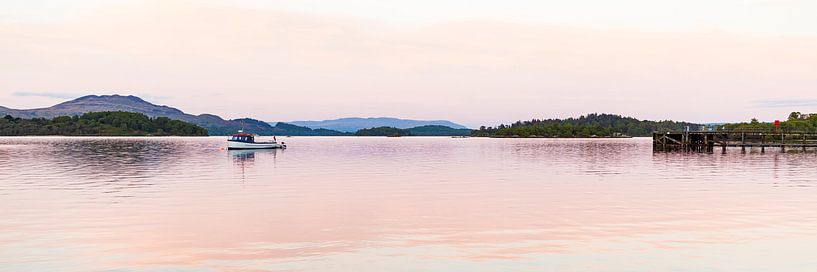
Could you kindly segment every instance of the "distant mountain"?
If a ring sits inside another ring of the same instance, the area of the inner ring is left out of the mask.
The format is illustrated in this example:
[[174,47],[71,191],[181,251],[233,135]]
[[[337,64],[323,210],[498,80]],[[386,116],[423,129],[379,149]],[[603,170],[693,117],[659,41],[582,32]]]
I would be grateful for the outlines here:
[[430,125],[450,127],[456,129],[465,129],[465,126],[444,120],[412,120],[383,117],[376,118],[343,118],[331,120],[317,121],[294,121],[289,123],[296,125],[308,127],[314,129],[328,129],[352,133],[362,129],[381,127],[390,127],[404,129]]
[[68,116],[79,115],[83,113],[90,112],[121,111],[142,113],[151,117],[182,117],[189,119],[196,116],[186,114],[179,110],[171,107],[152,104],[134,96],[106,95],[101,96],[89,95],[65,102],[46,108],[19,110],[4,108],[0,108],[0,114],[6,114],[23,118],[52,118],[60,116]]
[[245,131],[265,135],[290,135],[295,136],[318,135],[348,135],[342,132],[327,130],[318,130],[281,123],[274,126],[258,120],[246,118],[231,120],[225,120],[218,116],[210,114],[193,115],[185,113],[178,109],[166,106],[153,104],[135,96],[107,95],[89,95],[55,105],[47,108],[29,109],[21,110],[8,108],[0,106],[0,116],[10,115],[14,117],[25,118],[45,118],[49,119],[60,116],[68,116],[81,115],[88,112],[120,111],[141,113],[151,117],[165,117],[195,124],[207,129],[211,135],[227,135],[235,132],[243,127]]

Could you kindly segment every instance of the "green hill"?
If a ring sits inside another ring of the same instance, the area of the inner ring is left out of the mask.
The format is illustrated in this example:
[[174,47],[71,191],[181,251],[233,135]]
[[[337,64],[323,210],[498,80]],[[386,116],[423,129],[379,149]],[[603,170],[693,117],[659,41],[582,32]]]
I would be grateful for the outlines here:
[[7,115],[0,120],[0,136],[26,136],[49,135],[76,136],[208,136],[208,131],[200,126],[164,117],[156,117],[152,118],[140,113],[115,111],[111,112],[91,112],[80,115],[56,117],[52,119],[40,118],[25,119],[17,118]]

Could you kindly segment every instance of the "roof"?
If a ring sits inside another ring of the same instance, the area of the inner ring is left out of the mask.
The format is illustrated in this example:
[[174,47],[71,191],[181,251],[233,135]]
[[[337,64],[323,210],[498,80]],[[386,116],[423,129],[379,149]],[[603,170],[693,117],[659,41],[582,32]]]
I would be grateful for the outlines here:
[[239,133],[237,134],[233,134],[230,136],[237,137],[252,137],[256,135],[253,134],[243,133]]

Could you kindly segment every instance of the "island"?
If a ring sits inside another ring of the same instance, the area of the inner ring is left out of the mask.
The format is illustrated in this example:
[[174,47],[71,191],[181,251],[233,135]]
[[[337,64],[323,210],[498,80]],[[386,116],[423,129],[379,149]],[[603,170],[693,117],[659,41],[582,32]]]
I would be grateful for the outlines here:
[[392,137],[407,136],[466,136],[472,133],[472,129],[460,129],[439,125],[427,125],[404,129],[385,126],[358,130],[355,134],[355,136],[388,136]]

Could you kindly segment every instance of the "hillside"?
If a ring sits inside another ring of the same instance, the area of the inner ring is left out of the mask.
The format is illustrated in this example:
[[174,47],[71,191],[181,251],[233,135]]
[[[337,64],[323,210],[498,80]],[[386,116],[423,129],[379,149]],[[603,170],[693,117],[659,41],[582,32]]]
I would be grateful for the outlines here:
[[116,112],[94,112],[77,115],[56,117],[52,119],[40,118],[27,119],[17,118],[7,115],[0,120],[0,136],[29,136],[50,135],[73,136],[208,136],[208,131],[202,127],[185,122],[164,117],[149,117],[144,114],[118,111]]
[[443,126],[458,129],[464,129],[467,127],[445,120],[411,120],[385,117],[371,118],[356,118],[343,118],[331,120],[315,121],[294,121],[289,123],[296,125],[308,127],[314,129],[329,129],[344,132],[349,132],[353,133],[361,129],[381,127],[390,127],[404,129],[430,125]]
[[247,118],[231,120],[225,120],[218,116],[210,114],[193,115],[185,113],[178,109],[167,106],[153,104],[135,96],[107,95],[90,95],[64,102],[47,108],[29,109],[22,110],[0,107],[0,116],[8,115],[19,118],[45,118],[49,119],[60,116],[75,116],[90,112],[98,112],[119,111],[140,113],[150,117],[166,117],[171,119],[185,121],[203,127],[209,131],[210,135],[227,135],[233,133],[242,128],[246,131],[263,135],[329,135],[333,134],[344,135],[344,133],[323,130],[317,131],[304,127],[282,125],[281,127],[273,126],[261,121]]
[[501,125],[497,127],[481,127],[473,132],[472,136],[491,137],[596,137],[631,136],[639,137],[650,136],[653,131],[660,131],[683,130],[688,126],[693,130],[697,130],[701,125],[687,122],[639,120],[631,117],[609,114],[597,114],[593,113],[578,118],[556,119],[535,119],[528,121],[521,121],[508,125]]

